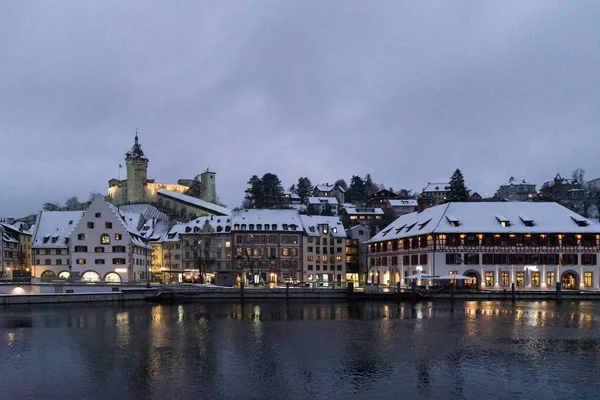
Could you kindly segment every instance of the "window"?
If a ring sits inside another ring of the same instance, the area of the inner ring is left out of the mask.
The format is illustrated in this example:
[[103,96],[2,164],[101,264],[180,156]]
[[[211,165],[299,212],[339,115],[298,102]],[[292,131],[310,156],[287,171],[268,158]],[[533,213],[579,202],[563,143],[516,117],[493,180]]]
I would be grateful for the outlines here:
[[479,254],[477,253],[470,253],[464,255],[464,264],[467,265],[478,265],[479,263]]
[[105,251],[104,248],[105,247],[98,246],[100,247],[95,247],[94,252],[99,253],[103,253]]
[[94,223],[92,222],[88,222],[87,224],[87,228],[89,229],[93,229],[94,227]]
[[507,271],[502,271],[501,276],[502,279],[501,284],[503,286],[509,286],[509,272]]
[[45,265],[51,265],[51,259],[45,259]]
[[488,272],[485,272],[485,278],[486,286],[493,286],[495,282],[494,281],[494,272],[490,271],[486,271]]
[[554,276],[555,278],[554,272],[547,272],[547,284],[549,287],[553,287],[555,285],[555,281]]
[[403,257],[403,265],[411,265],[410,262],[410,256],[406,255],[404,256]]
[[87,246],[75,246],[74,248],[74,252],[87,252]]
[[308,270],[311,271],[313,270],[313,265],[308,265]]
[[81,233],[77,235],[77,239],[80,240],[85,240],[85,234]]
[[584,272],[584,286],[587,287],[592,287],[593,285],[593,273],[591,272]]
[[113,258],[113,260],[112,260],[114,265],[124,265],[126,264],[126,260],[123,258]]
[[578,263],[578,254],[563,254],[563,262],[567,265],[577,265]]
[[463,261],[459,254],[451,253],[447,253],[446,256],[446,263],[447,265],[451,265],[462,264]]
[[115,252],[126,252],[126,250],[125,246],[112,246],[112,251]]
[[62,265],[62,259],[57,259],[56,261],[56,265]]
[[422,265],[426,265],[428,262],[428,255],[426,254],[421,254],[420,257],[420,264]]
[[83,265],[81,264],[86,264],[86,260],[82,258],[80,258],[76,260],[76,264]]
[[597,255],[595,254],[582,254],[582,260],[581,264],[584,265],[596,265],[597,263]]
[[115,240],[122,240],[122,235],[117,233],[116,235],[115,233]]
[[95,213],[95,218],[101,218],[101,214],[102,213],[99,212]]
[[102,234],[100,238],[101,244],[110,244],[110,236],[107,234]]
[[517,275],[517,279],[516,286],[524,286],[524,273],[523,271],[519,271],[515,274]]
[[95,259],[95,264],[105,264],[105,260],[103,259]]
[[540,285],[540,272],[533,271],[531,277],[531,282],[532,286],[537,287],[541,286]]
[[414,265],[418,265],[419,259],[419,255],[412,255],[411,258],[411,264]]
[[112,229],[112,223],[110,222],[105,222],[105,228],[108,229]]

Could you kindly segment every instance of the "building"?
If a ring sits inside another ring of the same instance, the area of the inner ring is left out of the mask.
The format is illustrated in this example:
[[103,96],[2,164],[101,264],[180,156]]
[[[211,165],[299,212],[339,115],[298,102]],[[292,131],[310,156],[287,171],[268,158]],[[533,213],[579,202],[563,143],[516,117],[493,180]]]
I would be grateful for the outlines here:
[[526,182],[524,179],[520,181],[515,180],[512,176],[507,183],[500,186],[496,193],[496,197],[499,199],[504,200],[525,201],[534,199],[537,195],[536,186],[537,185]]
[[372,194],[368,200],[366,205],[371,206],[385,208],[391,199],[397,199],[399,198],[398,194],[397,194],[392,191],[386,189],[382,189]]
[[449,191],[449,182],[440,183],[436,183],[428,182],[427,186],[423,189],[419,199],[423,201],[424,207],[425,208],[436,205],[441,204],[445,202]]
[[148,179],[147,173],[149,160],[143,151],[136,134],[133,146],[125,155],[126,172],[127,176],[124,180],[112,178],[109,182],[108,197],[113,205],[134,204],[146,203],[163,207],[175,216],[183,218],[194,218],[198,216],[219,214],[222,207],[217,205],[216,184],[216,173],[208,169],[193,179],[179,179],[177,184],[169,183],[157,183],[152,179]]
[[345,226],[351,226],[360,223],[367,223],[373,225],[375,225],[382,221],[384,215],[384,211],[380,208],[374,207],[346,207],[342,209],[340,214],[342,218],[343,222]]
[[301,273],[299,280],[310,284],[314,286],[328,286],[333,284],[342,285],[346,283],[346,233],[343,225],[338,217],[324,216],[314,216],[302,215],[300,217],[304,231],[302,243],[303,260]]
[[550,202],[467,202],[439,205],[420,212],[402,216],[369,240],[369,275],[374,282],[382,284],[409,283],[404,277],[420,272],[438,276],[461,274],[471,278],[466,283],[482,288],[510,288],[512,284],[518,287],[547,289],[560,282],[565,289],[598,289],[600,281],[598,262],[600,239],[600,226],[556,203]]
[[370,238],[371,229],[368,225],[358,224],[346,230],[346,266],[347,270],[346,277],[347,282],[352,282],[356,285],[363,284],[366,282],[367,270],[367,259],[368,253],[367,242]]
[[575,179],[570,179],[564,178],[558,173],[553,180],[545,182],[542,186],[538,194],[541,199],[562,202],[569,201],[583,196],[583,191],[581,191],[581,184]]
[[130,283],[137,283],[148,282],[149,272],[151,265],[151,254],[152,248],[147,242],[138,229],[139,218],[128,218],[101,196],[95,196],[88,209],[74,226],[69,238],[69,244],[71,259],[68,279],[91,282]]
[[387,208],[391,209],[396,217],[414,212],[418,210],[418,201],[414,199],[390,199],[387,204]]
[[335,197],[340,205],[344,203],[345,195],[345,190],[337,184],[332,184],[326,183],[324,184],[316,185],[313,190],[313,197]]
[[184,225],[183,229],[180,234],[182,247],[184,282],[215,283],[216,273],[233,271],[232,267],[231,216],[213,216],[211,217],[200,217]]
[[14,270],[21,270],[26,272],[30,272],[32,261],[32,252],[31,247],[32,235],[29,231],[24,229],[20,224],[13,225],[6,223],[0,223],[0,279],[12,278]]
[[300,216],[296,210],[281,210],[251,209],[247,210],[234,211],[231,216],[231,241],[234,271],[238,272],[240,280],[246,283],[282,284],[286,282],[297,281],[301,272],[300,266],[302,259],[302,236],[304,232]]
[[311,214],[337,216],[339,212],[339,205],[337,197],[307,197],[307,212]]
[[590,193],[596,193],[600,192],[600,178],[598,178],[588,181],[584,184],[585,189]]
[[71,266],[70,237],[73,230],[83,216],[84,211],[41,211],[38,216],[33,235],[33,241],[32,245],[33,255],[32,277],[39,278],[43,281],[50,281],[56,279],[66,279],[70,276]]

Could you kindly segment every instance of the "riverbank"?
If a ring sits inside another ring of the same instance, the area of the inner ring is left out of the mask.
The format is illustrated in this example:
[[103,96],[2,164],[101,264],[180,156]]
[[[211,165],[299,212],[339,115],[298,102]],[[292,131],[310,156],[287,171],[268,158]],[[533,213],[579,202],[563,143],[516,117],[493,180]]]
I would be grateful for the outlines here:
[[401,302],[465,300],[469,301],[486,300],[515,300],[552,301],[571,300],[600,301],[600,291],[577,291],[563,290],[558,293],[554,290],[544,291],[467,291],[443,292],[428,290],[396,290],[390,287],[383,290],[368,288],[309,288],[299,287],[257,288],[251,287],[242,289],[206,285],[202,286],[188,285],[157,285],[149,288],[141,285],[93,285],[71,284],[33,284],[29,285],[3,285],[0,297],[0,305],[82,303],[143,301],[161,303],[168,303],[192,301],[249,300],[272,300],[276,301],[303,300],[354,301],[386,301]]

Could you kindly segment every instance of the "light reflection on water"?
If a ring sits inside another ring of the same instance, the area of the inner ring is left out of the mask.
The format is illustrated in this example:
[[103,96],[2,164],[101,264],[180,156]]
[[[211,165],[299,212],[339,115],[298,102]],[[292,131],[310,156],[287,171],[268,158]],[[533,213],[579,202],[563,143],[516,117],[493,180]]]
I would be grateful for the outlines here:
[[[404,397],[439,398],[587,398],[595,396],[594,385],[600,373],[600,304],[588,302],[485,302],[427,303],[294,303],[264,302],[157,305],[150,304],[6,308],[0,318],[0,382],[5,398],[214,398],[396,398],[400,392]],[[36,385],[16,385],[25,376]]]

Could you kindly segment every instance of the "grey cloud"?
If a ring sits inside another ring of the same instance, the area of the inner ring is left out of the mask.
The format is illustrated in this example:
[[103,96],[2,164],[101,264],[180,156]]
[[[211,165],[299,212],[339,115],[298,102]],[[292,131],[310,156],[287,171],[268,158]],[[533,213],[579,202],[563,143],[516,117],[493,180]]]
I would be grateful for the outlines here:
[[18,215],[36,211],[43,202],[67,199],[71,194],[85,198],[91,190],[106,192],[108,180],[116,175],[137,128],[145,151],[150,158],[149,176],[165,182],[199,173],[209,165],[217,172],[217,190],[222,201],[233,207],[240,203],[250,175],[276,172],[288,187],[300,176],[309,176],[315,183],[371,173],[375,180],[396,188],[420,189],[429,181],[448,179],[455,167],[462,168],[470,188],[489,195],[510,176],[521,176],[541,185],[559,170],[567,176],[573,168],[586,168],[589,178],[600,176],[596,154],[599,95],[598,5],[594,2],[555,2],[523,1],[491,3],[319,1],[289,2],[91,2],[10,2],[0,3],[0,117],[2,185],[7,195],[0,197],[0,215]]

